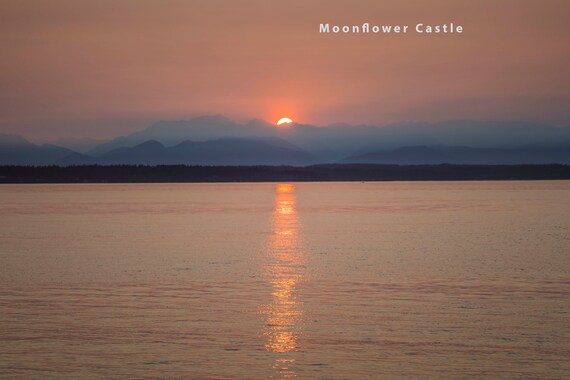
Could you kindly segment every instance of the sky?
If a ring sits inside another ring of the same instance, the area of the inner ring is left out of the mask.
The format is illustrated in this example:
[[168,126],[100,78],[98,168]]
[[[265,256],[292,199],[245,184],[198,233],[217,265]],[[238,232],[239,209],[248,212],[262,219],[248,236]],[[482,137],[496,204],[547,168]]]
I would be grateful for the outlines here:
[[[520,120],[562,125],[570,125],[570,1],[564,0],[392,0],[286,0],[171,0],[3,0],[0,4],[0,132],[21,134],[33,140],[47,140],[68,137],[108,138],[142,129],[157,120],[179,120],[207,114],[222,114],[240,122],[257,117],[273,122],[284,116],[302,123],[325,125],[339,122],[380,125],[413,121],[433,122],[458,119],[514,121]],[[431,35],[410,33],[403,35],[319,34],[319,24],[350,25],[363,23],[401,25],[457,23],[463,26],[463,34]]]

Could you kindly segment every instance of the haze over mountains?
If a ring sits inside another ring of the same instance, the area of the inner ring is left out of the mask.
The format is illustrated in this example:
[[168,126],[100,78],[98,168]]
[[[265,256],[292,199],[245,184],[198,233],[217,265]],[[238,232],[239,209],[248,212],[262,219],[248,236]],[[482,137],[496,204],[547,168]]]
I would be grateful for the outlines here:
[[159,165],[166,164],[209,165],[287,165],[302,166],[314,164],[343,162],[350,163],[425,164],[453,163],[458,164],[495,164],[570,163],[570,128],[531,123],[452,121],[433,124],[427,123],[406,123],[378,127],[372,126],[339,124],[323,127],[300,124],[277,127],[261,120],[255,120],[245,123],[237,123],[221,116],[204,116],[185,121],[160,121],[141,131],[100,143],[87,139],[60,141],[65,147],[52,144],[36,145],[17,135],[0,135],[0,165],[75,165],[98,164],[102,165],[131,164]]
[[32,144],[21,136],[17,135],[0,134],[0,164],[7,165],[50,165],[70,155],[74,154],[73,150],[49,144],[39,145]]

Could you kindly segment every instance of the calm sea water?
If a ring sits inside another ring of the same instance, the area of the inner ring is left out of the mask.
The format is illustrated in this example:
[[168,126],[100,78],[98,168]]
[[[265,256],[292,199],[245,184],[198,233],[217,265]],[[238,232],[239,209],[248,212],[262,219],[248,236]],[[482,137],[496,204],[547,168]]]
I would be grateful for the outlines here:
[[377,379],[570,378],[570,181],[550,182],[465,182],[238,184],[4,185],[0,187],[0,377],[14,379],[191,379],[258,379],[277,378]]

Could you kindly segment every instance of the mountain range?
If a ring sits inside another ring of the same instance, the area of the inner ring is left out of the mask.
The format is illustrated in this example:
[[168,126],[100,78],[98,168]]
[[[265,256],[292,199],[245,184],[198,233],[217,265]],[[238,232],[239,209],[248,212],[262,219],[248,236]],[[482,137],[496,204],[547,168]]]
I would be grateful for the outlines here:
[[0,134],[0,164],[5,165],[49,165],[54,164],[58,161],[75,153],[73,150],[49,144],[37,145],[30,142],[21,136],[17,135]]
[[238,123],[221,116],[204,116],[184,121],[160,121],[143,130],[103,142],[90,139],[64,140],[50,144],[36,145],[18,135],[0,134],[0,165],[92,165],[139,164],[152,165],[175,164],[198,165],[282,165],[303,166],[320,163],[444,164],[469,164],[570,163],[570,128],[532,123],[453,121],[438,123],[406,123],[383,126],[337,124],[323,127],[295,123],[284,127],[278,127],[261,120]]
[[120,147],[95,156],[91,156],[77,153],[56,161],[55,164],[64,166],[73,165],[86,165],[93,164],[108,165],[127,164],[134,165],[138,164],[153,165],[183,164],[190,165],[281,165],[304,166],[314,164],[319,161],[313,155],[284,141],[278,140],[265,140],[230,138],[199,142],[187,140],[168,148],[156,140],[149,140],[132,147]]

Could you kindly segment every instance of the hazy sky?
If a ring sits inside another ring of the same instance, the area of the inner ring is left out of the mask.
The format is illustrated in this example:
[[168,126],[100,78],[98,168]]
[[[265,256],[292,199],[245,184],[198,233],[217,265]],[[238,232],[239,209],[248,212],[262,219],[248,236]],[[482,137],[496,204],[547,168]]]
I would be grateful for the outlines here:
[[[109,137],[141,129],[154,120],[183,119],[202,114],[222,114],[240,121],[255,117],[273,121],[285,115],[304,123],[325,124],[337,122],[383,124],[404,121],[436,121],[461,118],[492,120],[532,120],[562,125],[570,123],[570,0],[490,0],[472,1],[450,0],[396,0],[390,1],[320,0],[203,0],[170,1],[126,0],[2,0],[0,7],[0,132],[15,132],[37,140],[73,136]],[[454,22],[463,26],[464,34],[446,35],[421,35],[411,32],[404,35],[324,35],[317,32],[321,21],[339,25],[364,23],[409,25]]]

